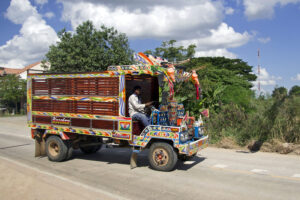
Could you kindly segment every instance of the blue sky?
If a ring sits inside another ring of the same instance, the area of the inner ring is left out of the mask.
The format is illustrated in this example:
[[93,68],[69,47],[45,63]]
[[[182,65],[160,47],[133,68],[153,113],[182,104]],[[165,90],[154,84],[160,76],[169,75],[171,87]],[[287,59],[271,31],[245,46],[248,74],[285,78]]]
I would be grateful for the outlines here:
[[98,0],[8,0],[0,2],[0,25],[1,29],[0,46],[0,66],[15,68],[20,68],[42,59],[47,51],[49,46],[57,41],[56,32],[64,28],[72,32],[82,21],[91,20],[97,26],[103,24],[107,26],[113,26],[118,30],[127,34],[132,49],[138,52],[158,47],[162,41],[173,39],[177,40],[179,45],[197,44],[196,56],[223,56],[231,58],[240,58],[249,63],[257,72],[257,50],[260,49],[261,61],[261,70],[260,81],[263,91],[270,91],[277,86],[284,86],[288,88],[294,85],[299,85],[300,81],[300,0],[188,0],[127,0],[116,0],[112,1]]

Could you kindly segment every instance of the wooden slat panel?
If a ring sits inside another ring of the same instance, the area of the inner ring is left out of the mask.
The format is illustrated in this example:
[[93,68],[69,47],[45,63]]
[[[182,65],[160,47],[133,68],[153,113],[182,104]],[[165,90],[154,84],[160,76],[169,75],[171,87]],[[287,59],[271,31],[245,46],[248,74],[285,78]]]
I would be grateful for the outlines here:
[[36,123],[47,124],[51,124],[51,117],[49,116],[39,116],[33,115],[33,122]]
[[119,77],[99,77],[97,78],[59,78],[37,79],[33,79],[33,95],[89,95],[110,96],[118,96],[119,88]]
[[71,121],[72,126],[83,127],[90,127],[90,120],[88,119],[80,119],[72,118]]
[[46,100],[33,100],[32,106],[32,110],[35,111],[51,112],[70,113],[91,114],[101,115],[118,116],[118,108],[119,104],[116,102],[94,102],[86,101],[88,102],[74,101],[68,101]]
[[104,129],[113,130],[113,123],[115,123],[115,129],[116,131],[118,127],[117,126],[117,122],[113,121],[97,120],[93,120],[92,123],[92,128]]

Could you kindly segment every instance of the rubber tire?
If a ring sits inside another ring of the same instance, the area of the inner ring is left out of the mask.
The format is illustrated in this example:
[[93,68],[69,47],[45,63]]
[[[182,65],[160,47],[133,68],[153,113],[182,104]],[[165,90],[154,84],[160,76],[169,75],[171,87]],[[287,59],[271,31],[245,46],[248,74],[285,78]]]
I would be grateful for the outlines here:
[[95,153],[100,149],[102,145],[98,145],[96,146],[92,146],[84,147],[80,147],[80,149],[83,153],[87,154],[91,154]]
[[[157,142],[152,144],[149,151],[148,158],[151,168],[160,171],[170,171],[174,169],[177,163],[178,159],[177,153],[175,152],[173,147],[170,144],[162,142]],[[157,166],[155,163],[155,162],[152,157],[153,157],[152,155],[157,148],[163,148],[168,154],[169,158],[169,162],[164,166]]]
[[[63,161],[67,158],[68,152],[68,146],[60,137],[56,136],[51,136],[47,138],[46,143],[46,153],[50,161],[59,162]],[[59,147],[59,152],[57,156],[52,156],[49,152],[49,145],[51,142],[55,142]]]
[[73,155],[73,151],[74,149],[72,145],[72,142],[70,141],[68,141],[67,147],[68,145],[68,150],[67,155],[65,160],[67,160],[71,159]]

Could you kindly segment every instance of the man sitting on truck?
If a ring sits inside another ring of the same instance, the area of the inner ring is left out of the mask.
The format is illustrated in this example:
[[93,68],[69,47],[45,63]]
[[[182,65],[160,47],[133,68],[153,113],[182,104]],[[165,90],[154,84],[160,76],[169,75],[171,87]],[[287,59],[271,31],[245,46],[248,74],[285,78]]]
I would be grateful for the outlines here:
[[141,87],[139,86],[135,86],[133,90],[133,94],[130,96],[128,101],[129,103],[129,113],[130,117],[134,120],[140,121],[145,127],[149,125],[150,123],[150,118],[145,115],[144,108],[147,106],[149,106],[153,103],[151,102],[150,102],[143,104],[142,105],[140,97],[141,91]]

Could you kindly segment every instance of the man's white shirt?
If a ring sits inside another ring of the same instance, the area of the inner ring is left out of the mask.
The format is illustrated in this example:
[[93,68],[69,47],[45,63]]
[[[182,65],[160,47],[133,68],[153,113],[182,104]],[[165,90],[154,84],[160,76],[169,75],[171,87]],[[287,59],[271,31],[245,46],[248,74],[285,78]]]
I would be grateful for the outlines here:
[[131,118],[134,114],[139,113],[144,113],[145,104],[141,104],[141,102],[137,95],[135,93],[133,94],[129,97],[128,103],[129,101],[129,112]]

